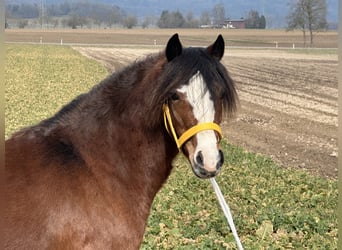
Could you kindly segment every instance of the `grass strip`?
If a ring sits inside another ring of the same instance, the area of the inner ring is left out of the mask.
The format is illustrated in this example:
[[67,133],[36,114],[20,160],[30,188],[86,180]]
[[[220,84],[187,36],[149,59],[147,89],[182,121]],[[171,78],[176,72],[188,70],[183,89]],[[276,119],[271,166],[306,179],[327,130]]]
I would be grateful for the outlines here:
[[[279,166],[269,158],[261,155],[248,152],[241,148],[230,144],[223,140],[222,145],[226,161],[222,171],[216,179],[230,207],[236,227],[243,245],[245,249],[337,249],[337,182],[316,176],[312,176],[303,171],[283,168]],[[179,157],[174,163],[175,167],[168,181],[158,194],[153,205],[144,241],[143,249],[147,249],[151,246],[155,246],[155,249],[236,249],[236,244],[210,185],[209,181],[199,179],[193,175],[189,165],[183,157]]]
[[34,124],[52,115],[75,97],[91,88],[95,84],[105,77],[108,73],[105,68],[93,61],[82,56],[71,48],[66,46],[24,45],[6,45],[5,86],[5,121],[6,129],[5,134],[6,138],[15,131],[23,127]]

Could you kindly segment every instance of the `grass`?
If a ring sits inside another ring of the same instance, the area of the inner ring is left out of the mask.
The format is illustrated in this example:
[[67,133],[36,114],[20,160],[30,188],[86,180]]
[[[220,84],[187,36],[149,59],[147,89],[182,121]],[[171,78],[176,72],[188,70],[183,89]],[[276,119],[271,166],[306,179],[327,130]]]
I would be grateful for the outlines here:
[[286,52],[291,53],[299,54],[314,55],[337,55],[337,49],[333,49],[315,48],[302,48],[298,49],[298,48],[296,49],[291,49],[285,50]]
[[260,45],[267,46],[274,46],[274,44],[276,43],[272,42],[257,40],[244,40],[230,39],[226,39],[227,45],[232,45],[237,44],[241,46],[242,45],[248,45],[253,47],[254,46]]
[[[222,145],[225,155],[226,162],[221,174],[216,178],[222,190],[231,209],[237,229],[245,249],[337,249],[337,221],[336,217],[337,201],[337,183],[323,178],[311,176],[304,172],[295,170],[284,169],[276,165],[270,158],[247,152],[240,148],[223,141]],[[174,170],[165,186],[159,193],[154,203],[144,242],[145,249],[149,249],[152,244],[157,249],[235,249],[235,243],[223,213],[220,209],[213,191],[209,182],[194,177],[186,161],[181,158],[176,161]]]
[[68,47],[59,46],[21,45],[10,45],[5,47],[6,51],[5,82],[5,110],[6,138],[12,133],[22,127],[34,124],[45,118],[49,117],[61,108],[61,106],[67,103],[77,95],[85,91],[105,77],[108,73],[103,67],[94,62],[83,57],[77,52]]
[[[269,158],[261,155],[250,153],[223,140],[222,145],[226,161],[222,171],[217,180],[231,209],[237,229],[245,249],[337,249],[337,182],[305,173],[301,171],[281,168]],[[58,46],[6,45],[5,96],[6,137],[21,127],[33,124],[53,114],[64,104],[80,93],[85,91],[107,75],[107,71],[101,66],[93,61],[83,57],[69,47]],[[141,249],[235,249],[236,245],[225,218],[219,206],[209,181],[199,179],[194,176],[186,160],[180,156],[174,161],[174,169],[169,179],[154,201]]]

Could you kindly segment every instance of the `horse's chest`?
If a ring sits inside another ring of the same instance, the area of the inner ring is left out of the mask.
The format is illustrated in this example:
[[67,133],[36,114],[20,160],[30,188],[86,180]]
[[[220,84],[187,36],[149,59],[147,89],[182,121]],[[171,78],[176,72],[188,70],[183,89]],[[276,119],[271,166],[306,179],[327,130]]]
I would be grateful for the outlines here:
[[58,244],[59,247],[77,249],[138,249],[142,239],[144,231],[134,220],[134,217],[126,215],[124,210],[114,208],[116,207],[109,208],[98,202],[94,202],[91,206],[84,207],[80,204],[76,205],[71,205],[69,202],[62,205],[57,209],[51,212],[47,224],[47,231],[50,236],[50,244]]

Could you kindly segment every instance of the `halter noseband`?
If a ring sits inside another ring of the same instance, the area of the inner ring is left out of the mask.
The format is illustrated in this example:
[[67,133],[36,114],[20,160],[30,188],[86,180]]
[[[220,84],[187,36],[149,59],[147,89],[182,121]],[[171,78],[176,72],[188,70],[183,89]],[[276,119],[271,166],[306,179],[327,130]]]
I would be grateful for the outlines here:
[[164,117],[164,121],[165,127],[168,132],[174,139],[176,143],[177,147],[180,151],[183,144],[192,137],[198,133],[205,130],[213,130],[217,132],[220,140],[222,137],[222,131],[219,125],[213,122],[204,123],[200,123],[192,127],[187,130],[178,138],[174,127],[172,121],[169,107],[166,103],[163,106]]

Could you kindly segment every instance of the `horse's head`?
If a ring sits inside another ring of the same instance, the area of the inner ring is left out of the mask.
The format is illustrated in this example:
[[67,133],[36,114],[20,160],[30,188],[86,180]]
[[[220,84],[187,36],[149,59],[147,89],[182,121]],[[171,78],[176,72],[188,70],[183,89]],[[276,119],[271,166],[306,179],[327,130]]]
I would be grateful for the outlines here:
[[213,44],[206,48],[183,48],[176,33],[169,41],[166,48],[166,57],[168,61],[166,68],[168,85],[167,86],[167,99],[164,105],[164,115],[165,125],[169,133],[175,141],[178,147],[188,158],[192,166],[193,171],[199,178],[207,178],[214,177],[219,171],[224,161],[223,153],[220,149],[219,144],[221,137],[221,130],[219,125],[222,119],[224,108],[231,113],[236,107],[236,95],[234,84],[225,68],[220,62],[223,56],[225,47],[223,38],[220,34],[217,39]]

